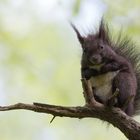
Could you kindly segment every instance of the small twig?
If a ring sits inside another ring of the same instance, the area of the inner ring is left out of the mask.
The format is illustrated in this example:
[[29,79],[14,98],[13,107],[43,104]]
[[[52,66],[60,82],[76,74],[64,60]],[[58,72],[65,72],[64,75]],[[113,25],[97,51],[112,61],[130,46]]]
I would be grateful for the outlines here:
[[88,106],[91,107],[89,106],[93,107],[94,106],[103,107],[104,105],[100,103],[95,100],[94,95],[90,81],[85,79],[84,77],[82,80],[81,78],[82,84],[82,85],[84,92],[83,91],[85,100],[86,103],[86,106]]
[[51,124],[53,122],[56,116],[53,116],[53,117],[50,122]]
[[82,78],[84,79],[81,79],[82,82],[83,92],[86,104],[90,104],[92,96],[93,96],[91,89],[90,89],[86,79]]

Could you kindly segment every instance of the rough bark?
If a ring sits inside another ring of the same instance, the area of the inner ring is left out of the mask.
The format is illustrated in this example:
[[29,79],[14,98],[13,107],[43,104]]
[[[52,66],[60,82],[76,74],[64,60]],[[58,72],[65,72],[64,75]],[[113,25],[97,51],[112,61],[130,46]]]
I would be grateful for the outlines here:
[[92,94],[92,89],[89,82],[83,79],[82,82],[86,104],[85,106],[69,107],[60,106],[54,105],[45,104],[41,103],[36,103],[30,104],[18,103],[13,105],[5,106],[0,106],[0,111],[5,111],[21,109],[34,111],[40,113],[44,113],[51,114],[55,117],[53,119],[58,116],[60,117],[64,117],[79,118],[79,119],[84,118],[90,117],[93,118],[98,118],[104,121],[106,121],[110,123],[114,126],[121,130],[124,135],[130,140],[140,140],[140,123],[136,122],[135,120],[128,116],[122,111],[118,108],[110,108],[95,101],[95,100]]

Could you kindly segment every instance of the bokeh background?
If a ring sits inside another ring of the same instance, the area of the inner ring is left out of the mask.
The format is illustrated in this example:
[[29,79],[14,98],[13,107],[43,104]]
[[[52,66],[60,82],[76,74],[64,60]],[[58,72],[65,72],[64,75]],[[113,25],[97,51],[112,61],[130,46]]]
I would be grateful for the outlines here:
[[[140,50],[140,0],[114,0],[116,1],[108,0],[0,0],[0,105],[4,105],[13,104],[19,102],[29,103],[36,102],[50,103],[51,104],[74,106],[79,105],[84,105],[84,100],[82,94],[82,90],[80,80],[80,64],[81,50],[80,45],[73,30],[68,22],[73,22],[82,34],[85,35],[90,32],[96,30],[103,15],[108,23],[111,24],[111,29],[115,32],[122,30],[127,34],[132,37],[134,41],[138,44],[138,50]],[[66,140],[94,140],[92,139],[101,140],[126,140],[125,136],[117,129],[111,125],[108,127],[107,123],[96,119],[83,119],[81,120],[69,118],[56,118],[51,125],[50,122],[52,115],[40,114],[28,111],[18,110],[16,111],[0,112],[0,140]],[[134,118],[140,122],[140,116]]]

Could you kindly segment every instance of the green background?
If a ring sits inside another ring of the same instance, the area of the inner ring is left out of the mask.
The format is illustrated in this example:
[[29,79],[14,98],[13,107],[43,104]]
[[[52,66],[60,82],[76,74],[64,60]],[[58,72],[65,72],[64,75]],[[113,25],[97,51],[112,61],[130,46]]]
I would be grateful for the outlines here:
[[[49,5],[45,4],[43,0],[1,0],[0,3],[0,105],[4,105],[13,104],[19,102],[29,103],[36,102],[40,102],[59,105],[78,106],[84,104],[80,79],[80,65],[81,49],[75,34],[69,24],[68,20],[64,18],[63,20],[56,20],[56,16],[51,15],[52,12],[57,15],[57,10],[49,7]],[[96,119],[81,119],[83,120],[68,118],[62,118],[56,117],[52,124],[49,123],[52,117],[51,115],[34,113],[29,111],[17,110],[18,111],[0,112],[0,139],[5,140],[83,140],[126,140],[125,136],[117,129],[103,121]],[[138,49],[139,51],[140,39],[140,0],[104,0],[100,1],[105,7],[105,9],[103,13],[115,33],[121,29],[132,38],[138,45]],[[69,11],[70,19],[77,17],[79,13],[83,0],[72,0],[72,5],[68,10],[63,0],[58,0],[56,6]],[[48,19],[42,19],[42,13],[41,6],[49,9]],[[134,118],[140,122],[140,117],[138,116]],[[95,0],[95,5],[99,1]],[[66,1],[71,3],[71,0]]]

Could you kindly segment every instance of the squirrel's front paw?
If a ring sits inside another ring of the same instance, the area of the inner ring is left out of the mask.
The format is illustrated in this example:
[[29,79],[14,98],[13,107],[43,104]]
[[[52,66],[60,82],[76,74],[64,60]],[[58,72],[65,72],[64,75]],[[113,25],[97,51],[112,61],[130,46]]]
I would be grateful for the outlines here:
[[82,78],[86,78],[86,80],[88,80],[93,76],[97,76],[101,73],[95,69],[85,69],[83,70],[82,71]]
[[82,71],[82,78],[86,78],[84,79],[89,80],[91,77],[92,76],[91,73],[90,69],[86,69]]

